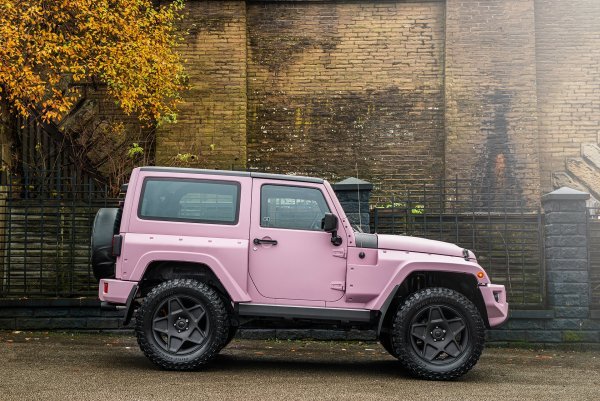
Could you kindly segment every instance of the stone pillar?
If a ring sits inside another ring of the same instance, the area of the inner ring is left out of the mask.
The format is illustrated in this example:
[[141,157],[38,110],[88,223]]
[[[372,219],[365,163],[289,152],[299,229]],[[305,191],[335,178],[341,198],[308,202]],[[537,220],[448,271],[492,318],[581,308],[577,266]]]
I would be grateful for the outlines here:
[[370,225],[369,202],[373,185],[366,181],[355,178],[349,178],[332,185],[332,186],[351,224],[360,226],[364,232],[370,233]]
[[590,292],[587,225],[586,201],[591,196],[587,193],[565,187],[542,196],[542,202],[545,213],[545,251],[548,305],[554,310],[555,323],[560,323],[560,319],[569,319],[571,324],[576,318],[583,326],[583,320],[589,319]]

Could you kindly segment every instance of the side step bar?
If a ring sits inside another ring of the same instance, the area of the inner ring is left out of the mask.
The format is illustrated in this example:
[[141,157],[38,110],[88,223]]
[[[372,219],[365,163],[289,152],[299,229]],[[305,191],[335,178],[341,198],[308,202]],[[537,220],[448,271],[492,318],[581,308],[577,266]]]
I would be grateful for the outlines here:
[[298,318],[305,319],[328,320],[355,322],[371,322],[374,318],[374,312],[369,310],[361,309],[353,309],[331,308],[279,305],[261,304],[237,303],[236,309],[239,316],[265,317],[280,318]]

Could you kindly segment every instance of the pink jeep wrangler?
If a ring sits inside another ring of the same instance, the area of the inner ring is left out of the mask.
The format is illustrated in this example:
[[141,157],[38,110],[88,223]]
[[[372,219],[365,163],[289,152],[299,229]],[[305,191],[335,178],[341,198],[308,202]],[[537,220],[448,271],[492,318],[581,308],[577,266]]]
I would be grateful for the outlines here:
[[121,208],[99,210],[94,223],[92,245],[92,262],[99,285],[99,297],[105,308],[125,308],[125,321],[129,322],[135,309],[135,329],[140,347],[147,357],[162,368],[181,370],[195,369],[209,362],[234,336],[239,326],[255,319],[275,321],[293,320],[313,324],[374,329],[386,350],[414,375],[429,379],[449,379],[461,376],[475,365],[484,347],[485,329],[503,323],[507,317],[508,308],[504,286],[492,284],[472,252],[452,244],[410,237],[360,233],[353,230],[329,183],[323,179],[259,173],[152,167],[134,169]]

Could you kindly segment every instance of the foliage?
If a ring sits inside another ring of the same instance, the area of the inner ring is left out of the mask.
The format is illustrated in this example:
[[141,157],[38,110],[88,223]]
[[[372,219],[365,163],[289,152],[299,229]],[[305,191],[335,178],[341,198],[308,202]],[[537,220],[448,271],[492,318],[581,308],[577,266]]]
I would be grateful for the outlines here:
[[23,116],[38,115],[46,122],[58,122],[70,111],[82,95],[82,88],[87,84],[106,83],[108,93],[126,114],[137,114],[146,123],[175,120],[175,109],[179,100],[178,93],[184,87],[185,77],[180,58],[175,49],[181,38],[174,24],[180,17],[183,1],[177,0],[166,6],[153,7],[152,0],[0,0],[0,100],[8,101],[15,112]]
[[130,159],[135,159],[135,158],[143,155],[144,153],[144,149],[137,143],[133,143],[131,147],[128,149],[127,154]]
[[[408,211],[409,206],[404,202],[390,202],[385,204],[377,204],[373,207],[383,209],[397,209],[404,210]],[[425,213],[425,206],[422,204],[411,204],[410,210],[410,214],[415,215],[421,215]]]

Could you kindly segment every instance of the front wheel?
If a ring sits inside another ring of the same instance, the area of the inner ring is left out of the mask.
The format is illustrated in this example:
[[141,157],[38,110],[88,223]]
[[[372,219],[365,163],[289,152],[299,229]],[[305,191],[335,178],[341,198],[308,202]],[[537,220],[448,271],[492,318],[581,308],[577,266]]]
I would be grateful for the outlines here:
[[148,294],[136,315],[136,335],[141,349],[152,362],[164,369],[173,370],[188,370],[195,369],[207,363],[218,354],[229,333],[229,321],[227,309],[218,293],[208,285],[194,280],[184,279],[176,279],[161,283]]
[[485,330],[484,322],[475,305],[459,292],[445,288],[426,288],[409,296],[399,309],[393,322],[392,339],[393,350],[404,367],[415,376],[432,380],[447,380],[459,377],[469,371],[477,362],[484,348]]

